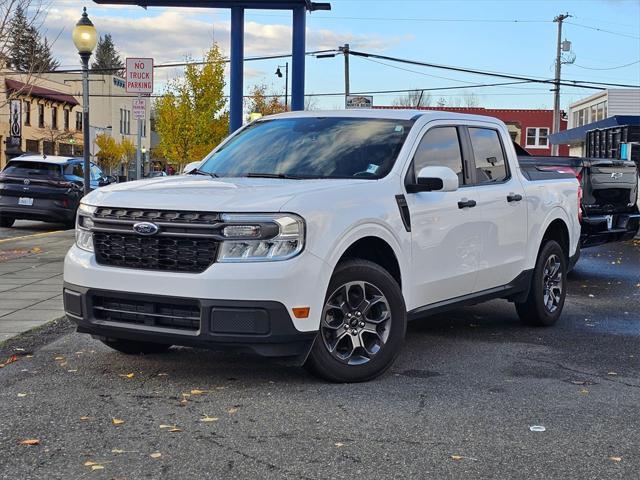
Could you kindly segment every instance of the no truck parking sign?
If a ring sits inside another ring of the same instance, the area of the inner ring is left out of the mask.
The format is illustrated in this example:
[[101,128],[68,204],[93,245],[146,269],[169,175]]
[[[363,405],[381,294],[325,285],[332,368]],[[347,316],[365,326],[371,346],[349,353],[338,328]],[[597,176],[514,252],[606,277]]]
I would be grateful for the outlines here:
[[126,58],[126,92],[131,93],[144,94],[153,92],[153,58]]

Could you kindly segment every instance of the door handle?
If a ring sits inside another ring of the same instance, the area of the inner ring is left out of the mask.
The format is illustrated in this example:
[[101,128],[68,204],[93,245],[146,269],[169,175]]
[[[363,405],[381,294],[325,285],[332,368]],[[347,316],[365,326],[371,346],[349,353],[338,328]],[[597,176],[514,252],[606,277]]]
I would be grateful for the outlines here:
[[522,195],[518,194],[514,194],[512,193],[507,196],[507,201],[510,202],[518,202],[522,200],[523,199]]
[[476,206],[476,201],[474,200],[467,200],[465,201],[459,201],[458,204],[459,209],[468,208],[472,208]]

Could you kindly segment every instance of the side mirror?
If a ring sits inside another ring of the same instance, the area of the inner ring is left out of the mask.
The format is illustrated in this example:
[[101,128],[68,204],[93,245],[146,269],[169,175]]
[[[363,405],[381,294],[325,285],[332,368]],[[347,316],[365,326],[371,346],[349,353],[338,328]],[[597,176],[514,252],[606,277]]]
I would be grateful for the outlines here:
[[457,191],[459,186],[459,182],[457,174],[449,167],[435,166],[429,166],[421,169],[418,174],[415,184],[406,186],[409,193],[425,192],[428,191],[451,192]]

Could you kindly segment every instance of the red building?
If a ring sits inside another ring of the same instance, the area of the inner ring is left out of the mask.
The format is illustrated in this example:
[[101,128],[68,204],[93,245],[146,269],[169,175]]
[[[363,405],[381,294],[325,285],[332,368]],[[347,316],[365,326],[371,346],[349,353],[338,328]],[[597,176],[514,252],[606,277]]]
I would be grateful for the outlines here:
[[[533,155],[551,155],[551,145],[548,137],[552,134],[553,110],[529,109],[492,109],[481,107],[434,107],[426,107],[412,108],[419,110],[439,110],[460,113],[483,115],[498,118],[506,124],[513,140]],[[559,145],[559,155],[564,156],[569,155],[568,145]],[[567,118],[561,118],[560,132],[567,129]],[[405,109],[409,107],[388,106],[390,107],[375,107],[373,108]]]

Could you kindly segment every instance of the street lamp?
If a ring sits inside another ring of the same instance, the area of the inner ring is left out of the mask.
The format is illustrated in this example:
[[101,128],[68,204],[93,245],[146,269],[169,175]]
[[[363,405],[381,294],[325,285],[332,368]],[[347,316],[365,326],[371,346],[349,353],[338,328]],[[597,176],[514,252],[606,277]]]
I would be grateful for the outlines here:
[[[288,86],[289,80],[288,82],[289,72],[289,65],[287,61],[283,67],[284,69],[285,67],[285,110],[289,111],[288,110]],[[281,69],[282,66],[279,65],[275,73],[279,78],[282,78],[283,76]]]
[[88,74],[89,60],[93,51],[96,46],[98,37],[96,29],[87,14],[85,6],[82,16],[75,26],[72,33],[72,38],[75,45],[81,58],[82,66],[83,100],[83,145],[84,167],[84,194],[86,195],[91,191],[90,184],[90,153],[89,149],[90,145],[89,116],[89,79]]

